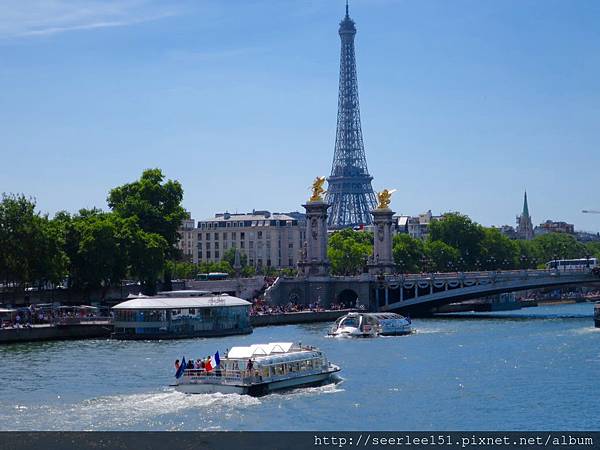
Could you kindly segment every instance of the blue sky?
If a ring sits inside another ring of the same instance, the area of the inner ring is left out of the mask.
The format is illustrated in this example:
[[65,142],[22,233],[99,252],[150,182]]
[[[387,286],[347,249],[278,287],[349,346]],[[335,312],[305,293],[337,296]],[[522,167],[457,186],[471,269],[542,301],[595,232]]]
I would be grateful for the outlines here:
[[[339,53],[338,24],[343,15],[344,0],[208,0],[170,1],[148,0],[4,0],[0,5],[0,192],[20,192],[36,197],[41,211],[51,212],[95,206],[105,208],[108,189],[137,178],[144,168],[158,167],[185,186],[184,206],[199,220],[220,211],[297,210],[308,195],[308,187],[315,176],[330,174],[336,121]],[[526,188],[534,224],[550,219],[573,221],[579,229],[600,231],[600,215],[582,215],[581,209],[600,209],[598,170],[600,166],[600,2],[579,0],[351,0],[351,15],[358,25],[357,58],[365,149],[375,189],[396,188],[392,205],[396,212],[415,214],[430,209],[435,213],[459,209],[484,225],[514,223]]]

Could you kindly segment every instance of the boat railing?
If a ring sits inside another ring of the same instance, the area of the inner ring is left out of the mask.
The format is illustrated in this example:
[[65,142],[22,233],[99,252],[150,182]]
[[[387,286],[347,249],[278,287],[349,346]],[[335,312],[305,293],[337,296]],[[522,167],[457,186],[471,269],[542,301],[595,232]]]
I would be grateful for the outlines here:
[[185,369],[183,376],[196,380],[209,381],[209,380],[216,381],[245,381],[254,377],[247,371],[237,370],[215,369],[208,371],[201,369]]

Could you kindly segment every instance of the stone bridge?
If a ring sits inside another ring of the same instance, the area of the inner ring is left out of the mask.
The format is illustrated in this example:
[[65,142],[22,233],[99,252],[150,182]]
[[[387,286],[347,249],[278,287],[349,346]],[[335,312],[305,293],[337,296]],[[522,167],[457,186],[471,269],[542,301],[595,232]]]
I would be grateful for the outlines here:
[[381,277],[374,284],[374,290],[370,304],[371,310],[401,312],[409,312],[413,314],[423,314],[437,306],[485,297],[496,294],[544,288],[558,288],[568,286],[579,286],[600,283],[600,278],[589,270],[558,271],[554,270],[522,270],[518,271],[469,272],[461,273],[390,276]]
[[289,278],[279,278],[267,293],[268,300],[275,304],[284,304],[290,302],[304,304],[319,302],[324,306],[336,303],[354,307],[357,303],[372,311],[383,311],[404,312],[416,315],[428,314],[431,309],[442,305],[480,298],[495,294],[533,289],[588,285],[600,283],[600,278],[589,270],[559,272],[554,270],[523,270],[517,271],[472,272],[456,273],[396,275],[373,275],[365,274],[353,277],[334,277],[330,276]]

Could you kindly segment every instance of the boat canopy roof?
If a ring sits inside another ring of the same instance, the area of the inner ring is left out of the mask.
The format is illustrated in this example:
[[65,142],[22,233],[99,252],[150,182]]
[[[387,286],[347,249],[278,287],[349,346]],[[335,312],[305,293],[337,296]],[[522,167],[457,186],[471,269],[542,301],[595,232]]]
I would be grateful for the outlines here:
[[226,295],[200,296],[196,297],[172,297],[174,296],[166,297],[160,295],[158,296],[137,298],[125,301],[113,307],[113,309],[118,310],[178,309],[187,308],[208,308],[224,306],[226,307],[239,306],[247,306],[252,304],[240,298]]
[[227,358],[232,359],[248,359],[254,357],[268,356],[274,354],[283,354],[289,352],[293,345],[293,343],[286,342],[288,343],[279,343],[257,344],[245,347],[242,346],[232,347],[227,354]]

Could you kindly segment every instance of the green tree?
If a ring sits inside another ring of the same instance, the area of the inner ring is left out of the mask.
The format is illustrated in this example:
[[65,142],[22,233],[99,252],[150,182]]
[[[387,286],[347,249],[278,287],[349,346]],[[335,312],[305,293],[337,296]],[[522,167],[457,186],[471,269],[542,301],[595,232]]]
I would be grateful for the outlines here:
[[[234,266],[236,249],[232,247],[227,250],[223,255],[223,261],[226,261],[232,267]],[[248,259],[246,254],[242,251],[240,251],[240,264],[242,268],[246,267],[247,265]]]
[[[111,209],[122,218],[133,218],[144,233],[139,235],[138,242],[146,242],[150,247],[146,249],[149,253],[153,254],[156,262],[168,259],[176,259],[181,255],[175,245],[180,237],[178,231],[187,214],[181,204],[183,197],[183,190],[181,184],[177,181],[170,180],[164,181],[164,175],[160,169],[146,169],[139,180],[115,188],[110,191],[107,201]],[[171,274],[168,267],[163,266],[160,270],[156,267],[142,269],[139,262],[133,261],[132,266],[134,273],[144,272],[147,278],[152,273],[164,273],[165,288],[170,289]],[[152,291],[157,282],[146,279],[143,283]],[[136,254],[140,251],[140,247],[135,247]],[[160,236],[162,240],[157,239],[155,235]]]
[[517,260],[518,246],[506,236],[502,235],[498,229],[494,228],[483,228],[484,237],[481,243],[482,250],[481,255],[481,260],[475,263],[477,269],[481,268],[485,270],[510,270],[516,268],[518,263]]
[[424,247],[424,252],[429,263],[430,263],[429,270],[435,272],[444,272],[455,271],[459,263],[460,255],[460,251],[441,241],[432,241],[426,240]]
[[[175,245],[179,238],[178,230],[183,220],[188,216],[181,204],[183,197],[183,190],[180,182],[170,180],[164,181],[164,175],[160,169],[146,169],[139,180],[115,188],[110,191],[107,201],[111,209],[121,217],[126,218],[136,218],[138,226],[146,233],[157,234],[161,236],[167,244],[166,256],[176,255]],[[152,239],[156,245],[156,240]]]
[[532,241],[536,247],[543,262],[547,262],[554,259],[570,259],[583,258],[587,256],[588,250],[584,244],[576,241],[575,237],[564,233],[549,233],[537,237]]
[[476,263],[482,259],[482,243],[485,237],[483,227],[472,221],[468,216],[455,212],[444,214],[441,220],[433,221],[430,225],[429,239],[432,241],[441,241],[458,250],[461,255],[460,268],[463,270],[472,270],[476,268]]
[[600,242],[590,242],[586,244],[586,250],[590,256],[595,257],[600,259]]
[[88,290],[103,287],[107,287],[118,284],[127,274],[129,263],[128,250],[128,235],[136,226],[134,220],[125,220],[112,213],[105,213],[95,209],[93,210],[81,210],[78,215],[71,217],[65,213],[58,213],[54,220],[64,233],[65,249],[69,257],[70,263],[69,269],[72,286]]
[[373,237],[372,233],[358,231],[354,231],[350,229],[345,229],[333,233],[329,240],[328,249],[328,258],[331,264],[331,270],[334,275],[353,275],[361,273],[366,263],[369,256],[372,252],[373,242]]
[[414,238],[407,234],[402,233],[394,236],[393,241],[393,246],[392,250],[394,261],[400,273],[416,273],[422,271],[422,261],[425,254],[423,241]]
[[536,269],[541,263],[545,262],[541,256],[539,250],[534,241],[516,240],[514,243],[516,247],[516,251],[517,267],[521,269]]
[[42,283],[48,281],[55,283],[59,282],[66,275],[67,259],[62,249],[63,245],[62,238],[60,231],[47,217],[35,212],[36,202],[21,195],[3,194],[0,203],[0,275],[7,281],[15,283],[19,289],[28,284]]
[[165,270],[171,274],[173,278],[178,279],[194,279],[199,272],[199,268],[197,264],[185,261],[180,261],[170,260],[165,262]]
[[169,246],[164,237],[156,233],[148,233],[136,226],[129,228],[127,236],[127,247],[131,273],[140,280],[142,287],[142,292],[146,295],[155,295],[157,291],[157,281],[163,271],[165,264],[165,256],[168,251]]

